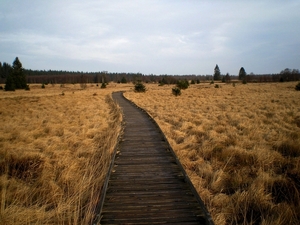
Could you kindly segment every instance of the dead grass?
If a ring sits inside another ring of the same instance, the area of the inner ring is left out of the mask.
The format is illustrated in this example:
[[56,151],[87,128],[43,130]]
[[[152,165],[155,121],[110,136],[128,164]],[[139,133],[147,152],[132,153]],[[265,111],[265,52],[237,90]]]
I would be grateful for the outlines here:
[[221,88],[216,88],[208,84],[191,85],[179,98],[172,95],[172,86],[166,86],[160,87],[153,84],[145,86],[149,90],[145,93],[126,92],[125,96],[147,111],[158,123],[186,169],[200,195],[211,213],[216,225],[231,224],[300,224],[300,196],[300,129],[299,125],[300,111],[300,95],[294,90],[295,82],[289,83],[253,84],[242,85],[238,84],[234,87],[229,84],[220,84]]
[[130,85],[108,85],[106,89],[101,89],[95,85],[88,85],[83,91],[79,85],[48,85],[43,90],[40,85],[30,85],[31,91],[0,92],[0,191],[0,224],[88,224],[92,220],[94,207],[98,200],[101,187],[107,171],[113,150],[117,142],[117,137],[121,130],[121,117],[120,108],[111,100],[111,92],[118,90],[129,90]]

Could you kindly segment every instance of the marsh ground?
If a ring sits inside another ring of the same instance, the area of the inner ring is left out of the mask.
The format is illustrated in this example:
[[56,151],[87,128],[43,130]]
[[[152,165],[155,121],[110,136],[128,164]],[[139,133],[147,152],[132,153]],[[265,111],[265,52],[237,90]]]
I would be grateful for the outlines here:
[[45,90],[39,85],[30,85],[31,91],[0,92],[0,185],[1,189],[0,202],[0,219],[3,224],[86,224],[91,220],[95,203],[98,199],[100,189],[110,161],[112,152],[121,129],[121,110],[111,99],[111,92],[119,90],[127,90],[125,96],[146,110],[156,120],[168,139],[212,215],[216,225],[231,224],[299,224],[300,218],[299,196],[300,184],[300,94],[294,90],[296,83],[284,83],[252,84],[220,84],[221,88],[216,88],[208,83],[193,85],[183,91],[181,96],[175,97],[171,91],[173,86],[169,85],[146,84],[147,93],[134,93],[132,84],[109,84],[105,90],[98,86],[88,84],[84,89],[79,85],[46,85]]
[[99,193],[109,164],[112,152],[117,142],[117,138],[121,129],[121,115],[119,107],[113,102],[110,96],[112,91],[118,88],[127,89],[126,85],[111,85],[105,89],[101,89],[95,85],[89,85],[84,89],[79,85],[64,85],[47,85],[43,90],[40,85],[30,85],[31,91],[19,90],[15,92],[0,92],[0,183],[1,190],[0,201],[0,224],[87,224],[93,216],[93,208],[99,197]]
[[295,89],[296,83],[241,84],[220,84],[220,89],[208,83],[192,85],[187,89],[182,91],[182,95],[177,97],[171,94],[171,86],[148,85],[146,93],[125,92],[125,96],[147,111],[158,123],[187,171],[200,195],[211,213],[216,224],[298,224],[300,220],[299,194],[300,183],[300,95]]

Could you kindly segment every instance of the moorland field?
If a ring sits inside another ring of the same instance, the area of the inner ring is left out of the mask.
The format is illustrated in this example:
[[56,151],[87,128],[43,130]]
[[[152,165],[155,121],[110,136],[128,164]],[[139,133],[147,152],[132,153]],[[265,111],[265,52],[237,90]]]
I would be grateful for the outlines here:
[[137,93],[133,91],[133,84],[110,84],[104,89],[89,84],[84,88],[78,84],[60,85],[47,85],[43,90],[39,84],[30,85],[31,91],[0,92],[0,220],[2,224],[88,224],[93,217],[93,210],[96,203],[115,147],[122,130],[122,117],[120,108],[110,99],[113,91],[126,90],[125,96],[147,111],[158,123],[191,179],[198,192],[212,215],[216,225],[235,224],[299,224],[300,218],[300,104],[300,93],[295,90],[295,82],[288,83],[220,84],[220,89],[208,83],[191,85],[177,97],[172,94],[172,85],[146,84],[147,92]]
[[[71,85],[48,85],[43,89],[38,85],[30,85],[31,91],[19,90],[15,92],[0,92],[0,184],[1,191],[0,196],[0,224],[89,224],[93,216],[93,210],[98,199],[101,187],[107,171],[113,150],[116,145],[118,136],[121,130],[121,115],[119,107],[112,101],[110,88],[101,89],[95,85],[88,85],[83,91],[79,84]],[[120,89],[126,89],[126,87],[119,85]]]
[[174,97],[169,86],[157,87],[149,86],[146,93],[125,92],[125,96],[147,111],[158,123],[186,170],[198,192],[211,213],[216,225],[225,224],[300,224],[300,200],[299,196],[300,182],[300,93],[295,90],[295,82],[290,83],[244,84],[221,84],[221,89],[209,84],[190,85],[188,89],[182,91],[181,96]]

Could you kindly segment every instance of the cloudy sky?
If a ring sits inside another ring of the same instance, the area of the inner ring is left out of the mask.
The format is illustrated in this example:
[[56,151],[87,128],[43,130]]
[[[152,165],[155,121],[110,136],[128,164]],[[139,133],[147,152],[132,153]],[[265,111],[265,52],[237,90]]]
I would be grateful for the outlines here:
[[242,65],[248,73],[252,72],[256,74],[271,73],[276,73],[286,68],[300,69],[300,0],[223,0],[89,0],[50,0],[46,1],[34,0],[0,0],[0,61],[10,63],[18,56],[24,68],[32,69],[84,71],[139,72],[145,74],[213,74],[214,66],[218,64],[222,74],[237,74]]

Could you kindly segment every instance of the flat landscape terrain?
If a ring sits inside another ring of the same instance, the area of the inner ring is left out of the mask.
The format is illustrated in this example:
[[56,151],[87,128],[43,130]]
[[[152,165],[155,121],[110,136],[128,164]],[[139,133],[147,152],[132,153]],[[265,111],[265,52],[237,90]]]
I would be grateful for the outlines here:
[[[102,90],[94,84],[82,89],[79,84],[75,85],[47,85],[43,90],[40,85],[30,85],[31,91],[19,90],[15,92],[0,92],[0,204],[0,224],[88,224],[93,216],[93,208],[98,200],[101,187],[111,159],[111,154],[117,142],[117,138],[121,129],[121,116],[120,109],[112,102],[111,95],[112,89],[117,90],[114,85]],[[122,85],[118,86],[122,89],[130,89]]]
[[300,93],[295,90],[295,82],[289,83],[244,84],[220,84],[221,89],[207,83],[203,84],[192,85],[187,89],[182,91],[181,96],[176,97],[172,95],[171,86],[156,87],[152,85],[146,86],[148,91],[144,93],[126,92],[125,96],[149,112],[152,117],[157,121],[183,165],[186,169],[200,195],[206,204],[216,224],[299,224],[300,220],[299,194],[300,182]]
[[78,84],[48,85],[43,90],[39,84],[30,85],[31,91],[0,92],[0,220],[2,224],[88,224],[93,216],[93,208],[98,200],[101,187],[115,146],[121,131],[121,109],[111,100],[111,92],[121,90],[126,90],[125,96],[144,109],[157,121],[186,170],[217,225],[234,224],[300,224],[300,198],[300,93],[295,90],[296,81],[287,83],[243,84],[219,84],[221,88],[215,88],[214,84],[204,83],[192,85],[179,96],[172,95],[173,85],[146,84],[147,91],[143,93],[134,93],[134,84],[109,84],[105,90],[94,84],[83,87]]

